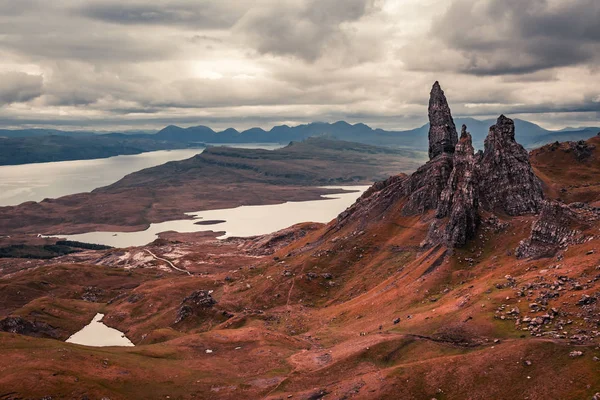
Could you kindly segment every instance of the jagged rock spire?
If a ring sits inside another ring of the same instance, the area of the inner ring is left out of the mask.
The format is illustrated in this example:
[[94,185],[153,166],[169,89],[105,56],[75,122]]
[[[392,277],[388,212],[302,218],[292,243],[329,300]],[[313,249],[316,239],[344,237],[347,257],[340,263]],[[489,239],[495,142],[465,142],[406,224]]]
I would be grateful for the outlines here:
[[471,135],[467,131],[466,126],[463,124],[460,139],[455,149],[454,158],[454,167],[451,173],[446,186],[442,192],[436,214],[436,219],[449,218],[442,232],[439,223],[434,222],[431,227],[427,241],[431,244],[442,241],[451,248],[464,245],[467,241],[475,236],[480,219],[478,212],[478,195],[475,171],[476,167]]
[[484,152],[479,163],[479,189],[482,207],[492,212],[500,211],[513,216],[540,212],[542,201],[544,197],[541,182],[534,173],[530,163],[528,153],[515,139],[515,126],[513,120],[502,115],[498,119],[496,125],[491,127],[484,144]]
[[440,86],[439,82],[436,81],[434,84],[430,94],[429,109],[428,108],[430,126],[429,133],[429,158],[432,159],[443,153],[454,153],[456,145],[458,141],[458,137],[456,129],[447,100],[443,91]]

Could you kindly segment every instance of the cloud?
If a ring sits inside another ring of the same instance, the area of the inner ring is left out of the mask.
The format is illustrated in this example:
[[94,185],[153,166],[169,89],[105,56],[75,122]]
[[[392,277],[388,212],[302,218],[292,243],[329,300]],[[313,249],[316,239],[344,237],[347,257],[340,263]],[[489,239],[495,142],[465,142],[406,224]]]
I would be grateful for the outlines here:
[[269,54],[281,56],[293,56],[308,62],[314,62],[328,51],[335,51],[341,47],[348,49],[348,43],[352,36],[352,29],[346,25],[358,20],[376,9],[375,2],[371,0],[283,0],[250,9],[238,23],[235,28],[239,36],[243,37],[244,42],[262,54]]
[[42,76],[36,75],[31,75],[20,72],[9,72],[7,73],[0,73],[0,104],[6,104],[22,102],[27,102],[41,96],[43,88],[43,80]]
[[456,116],[496,117],[501,112],[526,115],[557,127],[562,120],[571,125],[598,125],[600,90],[598,2],[594,0],[567,1],[563,0],[256,0],[125,0],[0,0],[0,127],[37,125],[126,129],[131,126],[158,129],[167,124],[209,124],[216,128],[261,126],[267,128],[279,123],[348,120],[393,130],[418,126],[426,121],[429,89],[434,81],[441,81]]
[[443,70],[480,75],[527,74],[559,67],[591,64],[599,59],[600,44],[600,2],[595,0],[561,1],[557,0],[455,0],[444,14],[433,21],[430,33],[431,39],[425,38],[403,48],[405,62],[411,68],[417,70]]
[[116,1],[97,1],[89,2],[77,10],[78,14],[89,18],[115,24],[130,25],[170,25],[204,29],[224,29],[232,26],[244,12],[243,8],[239,6],[239,2],[227,0],[212,1],[208,0],[186,1],[164,1],[156,0],[151,2],[143,1],[132,1],[128,2]]

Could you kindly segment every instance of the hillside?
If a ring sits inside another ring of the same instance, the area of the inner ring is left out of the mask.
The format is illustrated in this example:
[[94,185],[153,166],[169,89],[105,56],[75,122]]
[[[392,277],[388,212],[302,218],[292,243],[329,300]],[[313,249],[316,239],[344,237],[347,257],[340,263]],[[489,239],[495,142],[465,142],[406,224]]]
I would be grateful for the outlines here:
[[82,160],[112,157],[119,155],[132,155],[150,151],[179,149],[199,146],[198,144],[177,142],[161,141],[157,140],[153,137],[132,137],[120,134],[100,135],[75,135],[67,136],[51,134],[51,135],[32,136],[17,138],[0,138],[0,165],[13,165],[59,161]]
[[[0,387],[10,387],[12,397],[100,398],[123,399],[131,398],[398,399],[593,399],[600,390],[599,246],[598,137],[582,143],[556,143],[528,153],[515,139],[515,121],[501,115],[491,128],[482,153],[476,155],[466,126],[458,134],[444,92],[437,83],[431,91],[429,160],[410,175],[400,174],[374,185],[352,206],[327,225],[303,224],[263,237],[219,241],[209,234],[168,234],[148,247],[75,253],[50,261],[34,261],[27,265],[11,260],[2,261],[0,325],[6,333],[0,333],[4,362],[0,367]],[[60,342],[90,321],[97,311],[107,314],[103,322],[126,333],[136,348],[93,348]],[[191,276],[169,267],[164,260],[186,270]],[[292,146],[286,150],[288,156],[299,149]],[[212,154],[213,161],[225,155]]]
[[318,186],[333,185],[369,184],[399,171],[409,172],[417,168],[423,158],[421,153],[377,147],[322,138],[313,138],[304,142],[291,144],[279,150],[241,149],[210,147],[201,154],[187,160],[172,162],[130,174],[115,184],[86,193],[45,200],[38,203],[29,202],[15,207],[0,207],[0,231],[6,234],[17,233],[77,233],[98,230],[143,230],[151,223],[174,219],[188,218],[184,212],[236,207],[242,205],[272,204],[295,200],[313,200],[333,191]]

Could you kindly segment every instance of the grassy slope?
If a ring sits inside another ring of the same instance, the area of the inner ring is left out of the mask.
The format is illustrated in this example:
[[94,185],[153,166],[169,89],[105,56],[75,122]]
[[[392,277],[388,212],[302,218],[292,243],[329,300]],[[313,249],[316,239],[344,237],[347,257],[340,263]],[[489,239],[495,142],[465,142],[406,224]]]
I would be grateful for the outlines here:
[[[600,292],[600,281],[594,280],[600,260],[598,239],[568,248],[563,259],[518,260],[510,253],[529,232],[533,217],[509,218],[509,226],[499,233],[483,226],[479,238],[444,260],[441,249],[422,251],[418,244],[424,238],[431,215],[410,218],[401,216],[402,202],[387,210],[385,219],[364,223],[357,221],[332,231],[333,224],[311,233],[270,257],[256,258],[255,268],[232,273],[238,267],[231,263],[205,277],[157,276],[150,270],[135,270],[127,279],[140,285],[122,291],[143,295],[140,301],[132,304],[125,297],[110,304],[82,304],[73,298],[88,277],[112,291],[108,270],[101,267],[45,267],[5,277],[6,289],[26,286],[56,274],[56,292],[38,294],[4,310],[19,315],[35,315],[51,301],[63,310],[62,319],[79,322],[63,329],[74,329],[83,323],[77,312],[93,314],[99,306],[114,326],[128,331],[138,347],[130,349],[93,349],[45,340],[0,333],[3,356],[15,362],[0,367],[0,386],[18,395],[78,398],[85,394],[112,398],[275,398],[317,398],[321,390],[330,393],[330,398],[397,399],[587,399],[600,390],[600,370],[594,357],[600,357],[597,340],[581,345],[570,341],[537,337],[516,327],[513,320],[500,320],[498,310],[519,307],[523,315],[542,315],[527,309],[545,290],[533,287],[517,298],[515,291],[531,283],[553,282],[561,274],[586,284],[583,290],[573,291],[569,288],[558,298],[549,298],[547,308],[558,307],[560,318],[573,321],[563,328],[570,333],[597,331],[597,309],[591,308],[587,314],[575,303],[582,295]],[[195,289],[211,289],[219,303],[214,315],[203,316],[184,326],[172,326],[180,300]],[[568,152],[553,160],[570,166],[568,179],[563,169],[553,169],[536,153],[532,160],[551,195],[553,184],[567,178],[573,186],[596,165],[572,161]],[[582,186],[582,190],[569,193],[569,201],[599,200],[593,186]],[[236,315],[224,323],[216,317],[221,309]],[[200,244],[197,249],[199,266],[208,255]],[[506,283],[507,274],[516,279],[516,287],[496,286]],[[582,357],[569,357],[574,349],[584,352]],[[322,278],[322,273],[332,273],[333,279]],[[223,252],[235,252],[228,246]]]

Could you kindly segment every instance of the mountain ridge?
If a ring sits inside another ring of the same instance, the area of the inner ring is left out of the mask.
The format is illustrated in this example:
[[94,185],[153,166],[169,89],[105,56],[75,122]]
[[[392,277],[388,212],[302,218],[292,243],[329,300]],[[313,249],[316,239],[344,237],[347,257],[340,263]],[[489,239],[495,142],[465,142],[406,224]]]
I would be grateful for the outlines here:
[[[18,138],[54,135],[74,137],[104,136],[120,134],[128,138],[151,139],[170,142],[211,143],[281,143],[286,144],[292,141],[300,141],[309,137],[325,135],[332,135],[338,139],[380,146],[403,147],[424,151],[427,147],[426,133],[429,129],[429,123],[412,129],[402,130],[386,130],[372,127],[361,122],[353,124],[341,120],[332,123],[319,121],[293,126],[285,125],[277,125],[268,130],[259,127],[255,127],[240,131],[234,128],[216,130],[204,125],[181,127],[177,125],[169,125],[154,133],[133,133],[119,132],[101,133],[90,131],[67,131],[52,129],[0,129],[0,140],[4,138]],[[600,132],[600,128],[592,127],[564,128],[560,130],[548,130],[534,123],[520,119],[514,119],[519,142],[527,148],[534,148],[554,141],[579,140],[587,139]],[[456,126],[467,125],[473,138],[473,144],[476,149],[481,149],[489,128],[495,121],[491,119],[480,120],[470,117],[456,118]]]

